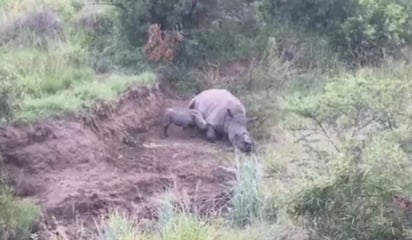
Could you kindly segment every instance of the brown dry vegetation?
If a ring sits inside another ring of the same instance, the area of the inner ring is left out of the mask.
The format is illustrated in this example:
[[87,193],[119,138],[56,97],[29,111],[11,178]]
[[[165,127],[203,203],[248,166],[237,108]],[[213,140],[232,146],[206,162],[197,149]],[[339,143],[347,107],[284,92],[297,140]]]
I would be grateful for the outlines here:
[[149,37],[147,42],[143,49],[143,52],[149,61],[157,62],[164,61],[169,63],[173,61],[175,57],[176,46],[184,40],[184,36],[180,32],[176,31],[162,31],[159,24],[151,24],[148,30]]

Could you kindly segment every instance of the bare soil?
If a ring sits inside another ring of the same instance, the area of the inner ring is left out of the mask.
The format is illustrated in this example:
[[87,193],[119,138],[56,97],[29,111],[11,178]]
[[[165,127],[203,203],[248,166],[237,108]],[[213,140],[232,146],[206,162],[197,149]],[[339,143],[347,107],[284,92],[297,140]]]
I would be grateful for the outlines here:
[[43,208],[46,226],[53,217],[68,227],[78,219],[90,219],[106,213],[109,209],[118,208],[134,212],[141,218],[156,219],[156,201],[167,188],[172,188],[183,196],[189,196],[192,207],[196,207],[205,213],[218,209],[227,203],[227,192],[235,176],[221,169],[222,151],[230,154],[230,148],[225,143],[209,143],[201,137],[173,126],[169,127],[169,138],[161,137],[160,114],[165,107],[173,105],[186,105],[188,100],[177,100],[165,95],[163,91],[141,87],[130,87],[126,93],[114,102],[97,104],[90,109],[89,113],[82,116],[67,116],[61,119],[54,118],[33,123],[16,123],[0,130],[0,150],[3,154],[10,181],[19,196],[36,201]]

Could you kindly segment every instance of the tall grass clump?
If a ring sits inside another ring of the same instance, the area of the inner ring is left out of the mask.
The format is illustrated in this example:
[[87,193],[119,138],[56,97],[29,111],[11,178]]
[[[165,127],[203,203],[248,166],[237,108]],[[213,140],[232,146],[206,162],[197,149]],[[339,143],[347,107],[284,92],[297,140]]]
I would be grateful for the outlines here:
[[245,157],[239,154],[236,159],[236,174],[237,182],[233,190],[233,195],[231,200],[232,208],[230,212],[230,216],[232,223],[236,226],[244,226],[252,223],[256,221],[262,220],[262,213],[264,202],[264,195],[262,191],[263,171],[262,165],[257,156]]
[[75,64],[71,58],[76,52],[68,52],[61,48],[57,48],[54,52],[45,52],[34,50],[29,50],[15,51],[12,56],[11,53],[3,55],[5,60],[14,65],[19,75],[18,82],[15,84],[28,95],[36,97],[53,94],[60,91],[67,89],[83,82],[90,81],[94,76],[92,70],[84,65],[84,61],[79,61],[79,64]]
[[14,118],[16,112],[16,108],[18,105],[20,98],[20,93],[19,89],[15,85],[17,77],[14,72],[14,69],[7,64],[6,62],[1,60],[0,63],[0,125],[9,121]]
[[201,220],[197,217],[193,215],[189,214],[177,214],[165,227],[162,232],[162,239],[167,240],[189,240],[193,239],[204,240],[210,240],[215,239],[217,234],[217,230],[211,225]]
[[97,240],[145,240],[150,238],[139,230],[137,226],[137,221],[131,216],[121,212],[117,211],[113,211],[109,216],[107,220],[102,220],[100,223],[96,224],[98,233]]
[[18,199],[8,187],[4,186],[4,183],[0,183],[0,239],[28,239],[32,233],[33,227],[35,223],[40,220],[40,208],[32,202],[25,200]]
[[177,202],[177,207],[173,201],[174,197],[173,192],[169,191],[164,198],[161,199],[161,203],[158,211],[159,213],[159,222],[158,222],[160,238],[164,240],[187,240],[191,239],[208,240],[216,239],[217,235],[217,230],[216,226],[201,219],[193,213],[189,212],[185,203],[181,202]]
[[5,174],[2,169],[3,167],[3,161],[0,153],[0,239],[29,239],[31,233],[35,224],[40,220],[41,214],[40,207],[28,200],[24,200],[20,199],[16,196],[11,188],[7,186],[7,182],[5,180]]

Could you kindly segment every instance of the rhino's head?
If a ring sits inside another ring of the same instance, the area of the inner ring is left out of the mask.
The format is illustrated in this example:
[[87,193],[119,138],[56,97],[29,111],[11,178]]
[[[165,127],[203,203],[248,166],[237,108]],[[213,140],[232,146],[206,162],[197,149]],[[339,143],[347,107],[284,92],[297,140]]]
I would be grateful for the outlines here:
[[240,150],[244,152],[248,153],[252,151],[253,142],[251,137],[247,129],[247,126],[248,120],[244,114],[240,113],[235,113],[233,112],[229,109],[227,109],[227,113],[228,119],[227,117],[226,127],[229,140],[232,144]]

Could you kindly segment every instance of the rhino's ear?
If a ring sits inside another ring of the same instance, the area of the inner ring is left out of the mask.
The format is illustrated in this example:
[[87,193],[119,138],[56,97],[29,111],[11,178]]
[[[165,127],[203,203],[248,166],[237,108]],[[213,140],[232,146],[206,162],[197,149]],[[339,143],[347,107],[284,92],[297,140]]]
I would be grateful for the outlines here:
[[229,117],[233,118],[233,114],[231,110],[228,108],[227,109],[227,113]]

